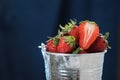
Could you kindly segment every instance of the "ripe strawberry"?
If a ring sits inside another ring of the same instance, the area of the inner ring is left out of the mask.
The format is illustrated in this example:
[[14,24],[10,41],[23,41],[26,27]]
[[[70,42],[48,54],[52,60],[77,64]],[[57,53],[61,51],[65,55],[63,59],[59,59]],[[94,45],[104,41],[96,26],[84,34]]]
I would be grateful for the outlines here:
[[52,52],[57,52],[57,45],[59,41],[57,38],[51,38],[51,39],[47,41],[46,48],[47,51]]
[[[102,52],[108,48],[110,48],[108,45],[108,43],[106,39],[108,38],[109,33],[106,33],[105,36],[101,36],[97,37],[97,38],[93,44],[89,47],[87,51],[91,53],[98,52]],[[106,36],[107,36],[107,37],[106,38]]]
[[69,20],[72,21],[67,23],[67,25],[66,23],[64,27],[60,25],[61,31],[59,29],[58,35],[61,36],[66,36],[71,35],[69,36],[74,36],[77,42],[79,41],[79,29],[77,25],[75,24],[78,23],[74,20]]
[[64,36],[60,38],[57,48],[57,52],[62,53],[67,53],[72,52],[76,45],[76,42],[74,37],[72,36]]
[[68,36],[71,31],[76,25],[77,22],[72,20],[69,20],[72,21],[67,23],[67,25],[66,23],[64,27],[60,25],[61,32],[59,29],[58,31],[58,35],[61,36]]
[[79,42],[79,29],[77,25],[73,27],[69,33],[70,36],[74,36],[77,42]]
[[79,46],[84,50],[88,49],[90,46],[95,40],[99,35],[99,29],[98,25],[94,22],[86,20],[87,21],[82,21],[79,26]]

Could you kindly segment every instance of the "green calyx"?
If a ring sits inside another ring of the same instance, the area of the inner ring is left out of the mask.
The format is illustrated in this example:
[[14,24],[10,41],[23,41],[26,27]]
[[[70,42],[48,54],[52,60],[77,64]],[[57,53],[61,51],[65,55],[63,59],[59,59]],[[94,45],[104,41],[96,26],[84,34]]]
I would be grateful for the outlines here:
[[49,37],[49,40],[47,42],[51,40],[53,40],[54,45],[56,45],[57,46],[59,42],[59,38],[56,36],[54,37]]
[[108,39],[110,33],[108,32],[107,32],[104,34],[104,38],[106,41],[108,49],[111,49],[111,47],[108,43],[107,39]]
[[[58,34],[61,35],[63,35],[71,31],[72,28],[75,27],[75,26],[77,22],[78,21],[74,20],[70,19],[70,23],[69,21],[66,25],[65,23],[65,26],[59,25],[60,29],[58,30]],[[61,28],[61,32],[60,30]]]
[[107,45],[107,48],[110,49],[111,49],[111,47],[108,43],[107,39],[108,39],[110,34],[111,33],[107,32],[103,35],[102,33],[101,36],[102,38],[103,36],[103,40],[104,38]]
[[108,32],[107,31],[104,35],[100,33],[100,35],[103,39],[107,40],[109,36],[110,33]]
[[55,36],[54,40],[54,44],[57,46],[59,42],[59,38],[56,38]]
[[83,52],[83,49],[79,47],[77,49],[72,52],[72,54],[77,54],[81,52],[82,50]]
[[66,43],[70,45],[70,47],[72,47],[76,45],[76,41],[74,37],[72,36],[66,36],[62,37],[64,38]]
[[110,33],[108,32],[107,31],[104,35],[104,39],[106,39],[107,40],[109,36]]

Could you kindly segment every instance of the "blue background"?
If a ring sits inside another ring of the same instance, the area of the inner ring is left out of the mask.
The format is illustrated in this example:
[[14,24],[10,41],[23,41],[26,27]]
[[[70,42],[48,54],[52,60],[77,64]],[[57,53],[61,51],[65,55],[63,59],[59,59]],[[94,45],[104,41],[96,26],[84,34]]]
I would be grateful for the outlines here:
[[37,46],[41,43],[46,41],[48,36],[53,36],[57,33],[57,29],[60,27],[57,25],[61,24],[63,25],[69,21],[69,19],[77,19],[77,21],[87,20],[91,20],[96,22],[99,25],[101,33],[110,32],[109,42],[112,49],[107,51],[109,52],[105,55],[105,56],[103,80],[117,80],[117,54],[118,30],[118,21],[119,23],[118,17],[120,17],[119,10],[120,1],[118,0],[0,0],[0,80],[45,80],[44,64],[42,56],[41,51]]

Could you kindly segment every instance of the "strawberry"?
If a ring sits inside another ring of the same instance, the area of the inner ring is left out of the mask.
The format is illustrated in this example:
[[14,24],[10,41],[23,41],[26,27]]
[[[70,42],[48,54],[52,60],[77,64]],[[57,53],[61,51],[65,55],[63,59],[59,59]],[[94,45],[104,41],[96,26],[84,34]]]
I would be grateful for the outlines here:
[[59,40],[60,39],[55,38],[51,38],[51,39],[47,41],[46,48],[47,51],[52,52],[57,52],[57,47]]
[[77,42],[79,42],[79,29],[77,25],[74,27],[73,27],[69,33],[70,36],[74,36]]
[[[87,51],[91,53],[98,52],[102,52],[108,48],[110,48],[108,45],[108,43],[106,39],[108,38],[109,33],[106,33],[105,36],[101,36],[97,37],[97,38],[93,44],[89,47]],[[106,36],[107,36],[107,37],[106,38]]]
[[[67,35],[68,36],[71,31],[76,25],[77,22],[74,20],[75,21],[71,20],[69,20],[71,21],[66,24],[64,25],[66,26],[59,25],[61,26],[59,26],[61,30],[62,31],[58,30],[58,35],[61,36],[66,36]],[[75,29],[74,33],[76,31]]]
[[76,45],[76,42],[74,37],[72,36],[64,36],[60,38],[57,48],[57,52],[62,53],[68,53],[72,52]]
[[79,29],[77,25],[75,24],[78,23],[74,20],[69,20],[72,21],[67,23],[67,25],[66,23],[64,27],[60,25],[61,31],[59,30],[58,34],[60,35],[58,36],[69,36],[67,35],[72,36],[74,36],[77,42],[79,41]]
[[84,50],[88,49],[90,46],[95,40],[99,35],[99,29],[98,25],[94,22],[86,20],[87,21],[82,21],[79,26],[79,46]]

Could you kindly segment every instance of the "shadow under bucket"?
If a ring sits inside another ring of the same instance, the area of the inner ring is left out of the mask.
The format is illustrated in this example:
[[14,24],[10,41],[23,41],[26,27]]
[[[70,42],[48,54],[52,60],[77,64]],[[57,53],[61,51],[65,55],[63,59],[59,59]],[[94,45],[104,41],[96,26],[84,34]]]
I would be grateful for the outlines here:
[[95,53],[81,54],[67,54],[55,53],[47,52],[44,44],[42,43],[40,47],[42,52],[45,64],[46,79],[49,80],[102,80],[102,74],[103,68],[104,56],[107,51],[106,49],[104,52]]

